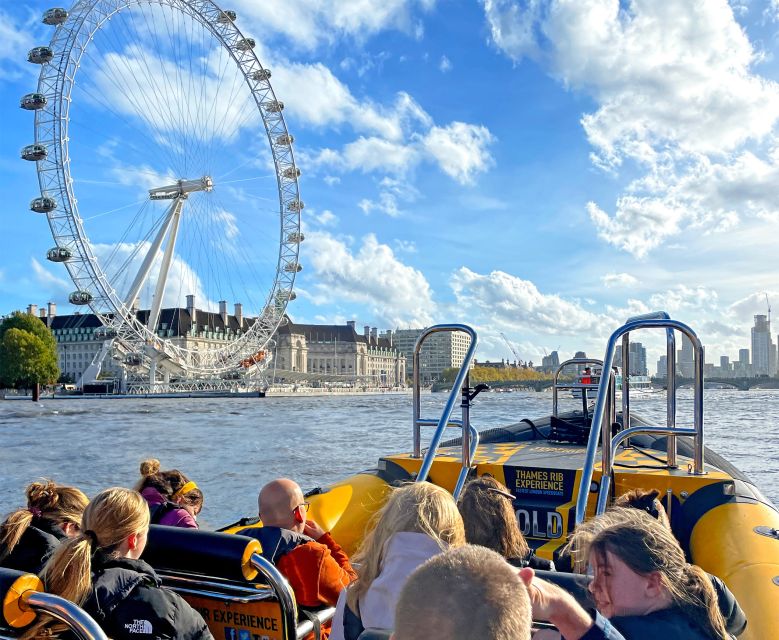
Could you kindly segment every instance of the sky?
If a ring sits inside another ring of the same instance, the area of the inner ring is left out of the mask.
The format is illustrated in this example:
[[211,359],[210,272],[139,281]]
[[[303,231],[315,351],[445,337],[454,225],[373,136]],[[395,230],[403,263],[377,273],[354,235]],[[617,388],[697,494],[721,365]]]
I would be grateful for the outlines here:
[[[301,176],[303,242],[290,317],[298,323],[355,323],[385,330],[459,321],[475,327],[479,336],[478,360],[515,359],[502,334],[522,358],[539,363],[543,354],[558,348],[564,358],[578,349],[602,358],[607,337],[631,315],[663,309],[698,332],[710,362],[748,346],[753,317],[779,301],[776,264],[779,223],[779,40],[779,0],[350,0],[231,0],[242,33],[255,39],[259,62],[272,70],[271,83],[283,109]],[[162,153],[131,141],[132,96],[145,94],[144,81],[123,82],[122,94],[112,94],[110,56],[121,56],[127,68],[145,49],[108,28],[79,72],[71,132],[74,186],[89,237],[100,260],[122,260],[145,241],[122,232],[122,216],[149,215],[143,190],[180,177],[199,178],[196,168],[167,165]],[[0,197],[4,206],[0,289],[2,313],[53,300],[61,313],[74,312],[66,297],[73,287],[64,268],[44,258],[53,241],[44,215],[29,212],[29,201],[40,193],[34,165],[19,159],[19,150],[34,139],[33,115],[19,108],[19,97],[35,90],[39,68],[25,61],[28,48],[47,43],[54,30],[39,21],[49,2],[0,2]],[[267,180],[271,156],[260,122],[248,117],[221,141],[242,146],[211,160],[218,176],[211,205],[194,205],[182,219],[182,235],[219,265],[213,275],[230,294],[262,297],[252,286],[273,277],[278,246],[278,205],[273,219],[275,182]],[[215,99],[217,119],[227,121],[238,102],[227,90]],[[651,372],[663,344],[659,336],[637,334],[633,338],[648,345]],[[174,262],[172,279],[180,283],[198,267],[183,257]],[[271,256],[244,271],[252,253],[263,249]],[[213,306],[216,297],[203,285],[196,298]],[[159,56],[161,73],[173,75],[164,50]],[[200,281],[174,288],[178,300]],[[144,122],[153,121],[158,109],[144,106]],[[182,107],[191,97],[178,95],[166,99]],[[198,217],[217,224],[198,233]]]

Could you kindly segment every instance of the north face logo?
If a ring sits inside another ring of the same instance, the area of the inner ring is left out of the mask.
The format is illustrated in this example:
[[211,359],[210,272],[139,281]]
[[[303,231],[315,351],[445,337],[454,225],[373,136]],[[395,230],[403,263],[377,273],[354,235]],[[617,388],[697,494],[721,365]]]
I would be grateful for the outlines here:
[[135,619],[132,623],[125,624],[125,628],[128,633],[135,634],[153,634],[153,629],[152,624],[147,620],[140,619],[142,620]]

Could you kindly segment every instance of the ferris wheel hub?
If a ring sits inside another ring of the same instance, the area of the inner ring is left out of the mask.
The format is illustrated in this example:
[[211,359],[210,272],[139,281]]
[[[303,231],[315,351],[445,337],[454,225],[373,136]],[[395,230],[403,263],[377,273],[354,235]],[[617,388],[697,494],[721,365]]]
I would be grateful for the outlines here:
[[179,180],[174,184],[151,189],[149,191],[150,200],[172,200],[181,197],[186,197],[188,194],[199,191],[211,192],[213,189],[213,179],[209,176],[203,176],[202,178],[193,180]]

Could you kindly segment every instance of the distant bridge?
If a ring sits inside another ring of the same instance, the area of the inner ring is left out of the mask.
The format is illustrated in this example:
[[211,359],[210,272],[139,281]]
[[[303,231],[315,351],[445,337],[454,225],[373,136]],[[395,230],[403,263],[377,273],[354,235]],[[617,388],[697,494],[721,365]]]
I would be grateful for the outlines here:
[[[768,377],[743,377],[733,378],[711,377],[704,377],[704,383],[706,386],[713,384],[730,387],[742,390],[747,390],[755,388],[768,389],[779,389],[779,379]],[[676,377],[676,388],[692,386],[695,381],[691,378]],[[652,378],[653,385],[666,387],[666,378]]]

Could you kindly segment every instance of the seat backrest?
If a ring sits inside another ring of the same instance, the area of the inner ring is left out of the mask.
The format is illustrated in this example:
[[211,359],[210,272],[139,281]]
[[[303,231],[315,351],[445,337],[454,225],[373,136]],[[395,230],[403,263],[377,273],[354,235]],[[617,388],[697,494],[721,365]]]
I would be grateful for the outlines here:
[[376,629],[365,629],[358,638],[358,640],[389,640],[392,634],[392,630]]

